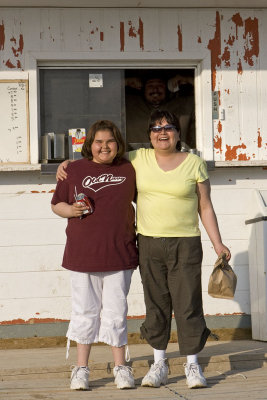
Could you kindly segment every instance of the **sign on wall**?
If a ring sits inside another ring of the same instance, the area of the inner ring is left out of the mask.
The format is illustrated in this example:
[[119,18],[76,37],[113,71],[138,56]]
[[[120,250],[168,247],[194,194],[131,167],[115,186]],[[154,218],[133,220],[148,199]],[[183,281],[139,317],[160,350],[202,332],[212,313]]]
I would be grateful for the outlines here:
[[29,116],[28,93],[28,80],[0,80],[0,159],[0,164],[9,163],[30,163],[29,140]]

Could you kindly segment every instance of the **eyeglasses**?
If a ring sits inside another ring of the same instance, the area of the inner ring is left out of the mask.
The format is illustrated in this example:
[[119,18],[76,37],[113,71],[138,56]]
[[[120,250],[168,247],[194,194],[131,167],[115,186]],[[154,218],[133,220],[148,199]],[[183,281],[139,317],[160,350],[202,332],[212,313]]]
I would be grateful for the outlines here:
[[169,125],[161,126],[155,126],[151,127],[151,131],[155,133],[159,133],[163,131],[164,130],[166,132],[172,132],[177,129],[176,128],[174,125],[167,124]]

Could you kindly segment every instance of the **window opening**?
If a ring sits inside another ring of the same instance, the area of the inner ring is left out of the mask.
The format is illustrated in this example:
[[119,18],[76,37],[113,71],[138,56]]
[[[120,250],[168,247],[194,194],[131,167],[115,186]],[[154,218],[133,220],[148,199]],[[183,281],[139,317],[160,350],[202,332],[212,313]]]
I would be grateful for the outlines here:
[[156,109],[168,110],[176,115],[180,121],[182,147],[184,150],[195,149],[196,145],[195,120],[194,80],[194,69],[175,69],[168,70],[164,69],[140,70],[125,70],[125,79],[126,91],[125,95],[126,109],[126,139],[129,150],[141,147],[150,147],[147,128],[149,117],[152,111]]
[[41,162],[57,162],[66,158],[81,158],[80,154],[73,155],[69,135],[69,130],[78,129],[88,130],[89,126],[99,119],[110,119],[118,126],[125,138],[128,150],[150,146],[147,128],[150,115],[153,110],[157,108],[171,111],[178,117],[181,127],[181,138],[183,150],[196,149],[194,83],[194,69],[127,69],[53,68],[39,68],[40,90]]

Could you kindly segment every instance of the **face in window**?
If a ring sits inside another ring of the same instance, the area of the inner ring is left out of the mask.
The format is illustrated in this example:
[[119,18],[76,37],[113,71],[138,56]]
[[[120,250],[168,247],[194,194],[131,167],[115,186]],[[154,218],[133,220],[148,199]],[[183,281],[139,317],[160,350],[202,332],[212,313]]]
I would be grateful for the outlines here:
[[93,161],[97,163],[105,164],[109,164],[112,163],[117,154],[118,148],[118,147],[117,143],[110,130],[100,130],[96,132],[94,140],[91,146],[91,150],[93,157]]
[[156,107],[163,103],[166,97],[166,85],[164,81],[160,79],[151,79],[146,82],[144,90],[144,94],[146,101]]

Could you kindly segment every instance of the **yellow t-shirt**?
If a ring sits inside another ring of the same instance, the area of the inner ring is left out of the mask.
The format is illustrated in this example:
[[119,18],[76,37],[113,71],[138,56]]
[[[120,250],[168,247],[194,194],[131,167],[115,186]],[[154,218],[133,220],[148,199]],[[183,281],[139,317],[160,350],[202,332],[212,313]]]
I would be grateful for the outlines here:
[[175,169],[167,172],[162,170],[157,163],[154,150],[144,148],[129,152],[129,158],[136,172],[136,178],[138,195],[137,198],[137,232],[145,236],[162,237],[189,237],[200,236],[200,232],[198,224],[198,199],[196,191],[196,183],[204,181],[208,179],[207,167],[205,161],[193,154],[189,153],[183,162]]

